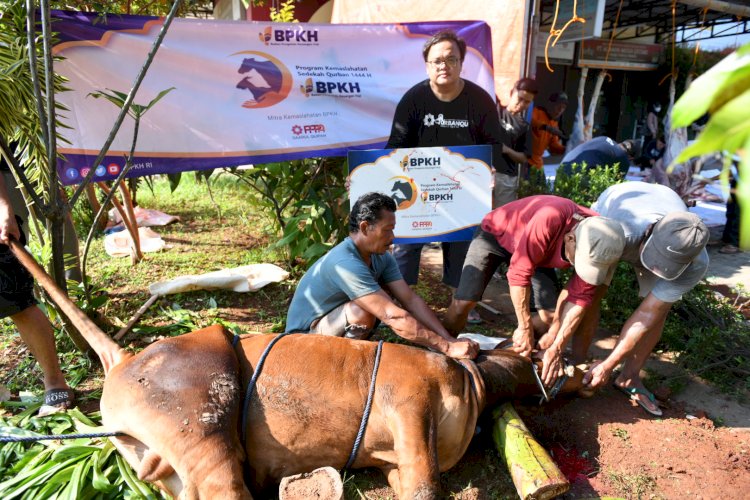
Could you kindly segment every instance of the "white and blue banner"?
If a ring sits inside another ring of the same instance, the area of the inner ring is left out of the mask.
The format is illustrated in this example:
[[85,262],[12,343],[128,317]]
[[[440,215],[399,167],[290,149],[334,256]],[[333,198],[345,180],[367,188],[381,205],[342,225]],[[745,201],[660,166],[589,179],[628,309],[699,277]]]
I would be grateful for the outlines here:
[[[321,156],[344,156],[349,150],[380,148],[387,142],[395,107],[406,90],[427,77],[421,49],[428,36],[444,28],[455,29],[469,46],[461,76],[476,83],[494,96],[490,30],[485,23],[472,21],[422,23],[337,25],[174,19],[136,97],[135,104],[146,105],[164,90],[175,87],[141,118],[131,176],[184,171]],[[163,23],[163,18],[139,16],[112,16],[102,19],[95,14],[56,11],[52,28],[60,34],[53,53],[60,58],[54,69],[66,78],[69,91],[58,94],[56,99],[69,110],[62,113],[60,152],[66,157],[58,166],[64,183],[77,184],[90,168],[96,168],[96,180],[112,179],[121,171],[133,139],[133,119],[126,118],[102,165],[91,166],[108,135],[120,109],[104,99],[95,99],[88,94],[108,89],[128,93]]]
[[407,148],[388,150],[349,151],[348,157],[350,172],[350,204],[354,203],[361,195],[373,191],[381,192],[392,197],[397,205],[395,235],[394,244],[471,240],[476,227],[491,209],[492,194],[491,185],[493,176],[491,167],[492,145],[441,147]]

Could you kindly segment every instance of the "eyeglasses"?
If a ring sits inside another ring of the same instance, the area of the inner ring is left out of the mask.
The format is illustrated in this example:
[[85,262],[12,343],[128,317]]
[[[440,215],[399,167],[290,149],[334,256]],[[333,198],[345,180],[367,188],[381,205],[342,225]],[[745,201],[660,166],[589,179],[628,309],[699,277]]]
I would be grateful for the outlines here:
[[448,67],[453,68],[457,66],[459,62],[458,58],[454,56],[450,56],[444,59],[436,59],[431,61],[427,61],[432,67],[438,68],[444,65]]

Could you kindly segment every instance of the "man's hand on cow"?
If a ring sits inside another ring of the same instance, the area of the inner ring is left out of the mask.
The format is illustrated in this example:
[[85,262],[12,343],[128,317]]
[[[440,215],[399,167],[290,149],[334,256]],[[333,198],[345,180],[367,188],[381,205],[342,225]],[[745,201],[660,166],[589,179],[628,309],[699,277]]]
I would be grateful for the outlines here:
[[524,357],[529,357],[532,351],[534,340],[533,329],[527,329],[519,327],[513,332],[513,345],[512,350]]
[[612,371],[601,361],[593,364],[589,370],[584,375],[582,382],[585,387],[592,389],[598,389],[605,386],[609,381]]
[[561,351],[559,348],[553,345],[545,351],[542,357],[542,372],[541,377],[542,381],[546,387],[552,387],[558,378],[563,375],[563,359]]
[[472,340],[466,339],[459,339],[449,343],[447,352],[445,354],[451,358],[460,359],[474,359],[478,354],[480,349],[478,343]]

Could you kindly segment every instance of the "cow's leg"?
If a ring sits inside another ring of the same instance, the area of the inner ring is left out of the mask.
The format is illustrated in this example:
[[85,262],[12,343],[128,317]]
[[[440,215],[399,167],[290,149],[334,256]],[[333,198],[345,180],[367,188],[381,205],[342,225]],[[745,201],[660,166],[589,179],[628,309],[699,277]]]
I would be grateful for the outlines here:
[[397,466],[392,466],[391,465],[387,466],[381,467],[381,472],[385,475],[388,482],[392,489],[396,492],[400,492],[400,485],[399,470]]
[[171,465],[152,452],[142,443],[136,439],[129,436],[119,436],[110,438],[117,450],[131,467],[136,470],[139,478],[144,481],[155,483],[163,490],[169,493],[172,497],[177,498],[183,494],[183,484]]
[[412,499],[425,500],[438,498],[439,490],[439,469],[437,455],[437,430],[430,409],[421,414],[407,411],[401,412],[397,411],[393,416],[392,430],[394,441],[394,448],[398,462],[398,474],[387,473],[389,482],[396,492],[399,498],[403,500]]

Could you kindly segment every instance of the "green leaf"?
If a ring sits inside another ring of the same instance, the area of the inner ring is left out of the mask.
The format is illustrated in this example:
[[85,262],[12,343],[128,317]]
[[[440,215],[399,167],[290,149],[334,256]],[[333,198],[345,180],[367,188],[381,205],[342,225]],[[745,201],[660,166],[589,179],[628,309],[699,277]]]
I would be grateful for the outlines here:
[[87,95],[96,98],[103,98],[109,101],[119,108],[121,109],[125,103],[125,99],[121,98],[116,95],[110,94],[106,92],[100,91],[102,92],[92,92]]
[[740,212],[740,247],[744,250],[750,250],[750,137],[748,137],[744,146],[739,167],[739,177],[737,185],[737,198],[743,201],[739,204]]
[[323,243],[316,243],[311,246],[307,247],[302,256],[306,260],[312,259],[316,259],[320,257],[330,250],[331,246]]
[[693,143],[683,150],[674,161],[679,164],[693,157],[722,150],[733,152],[740,148],[746,141],[750,132],[750,120],[748,116],[748,110],[750,110],[750,88],[714,113],[703,131]]
[[113,490],[113,484],[111,483],[102,469],[103,464],[105,464],[111,455],[114,447],[109,440],[99,452],[94,454],[93,466],[92,467],[93,472],[92,485],[96,490],[105,492]]
[[750,43],[728,56],[695,80],[673,106],[671,121],[672,128],[688,126],[708,111],[712,112],[734,98],[750,85]]
[[51,458],[52,461],[60,461],[72,458],[82,459],[89,456],[95,452],[97,452],[101,449],[97,446],[83,445],[68,445],[60,447],[56,450]]
[[154,99],[150,101],[148,105],[144,108],[143,113],[147,111],[152,107],[160,100],[171,91],[176,89],[176,87],[171,87],[169,88],[161,91]]
[[289,245],[300,235],[300,230],[295,227],[290,231],[280,240],[272,245],[274,247],[281,247]]
[[176,190],[179,185],[181,178],[181,173],[176,173],[172,174],[168,174],[167,176],[169,180],[170,190],[172,193]]
[[70,500],[77,500],[81,498],[81,494],[84,488],[86,478],[92,465],[92,460],[87,459],[77,464],[74,470],[70,481],[64,489],[60,498],[66,498]]
[[120,471],[128,487],[135,493],[150,500],[156,500],[156,496],[152,492],[149,487],[135,477],[131,468],[127,462],[119,455],[116,455],[116,460]]

